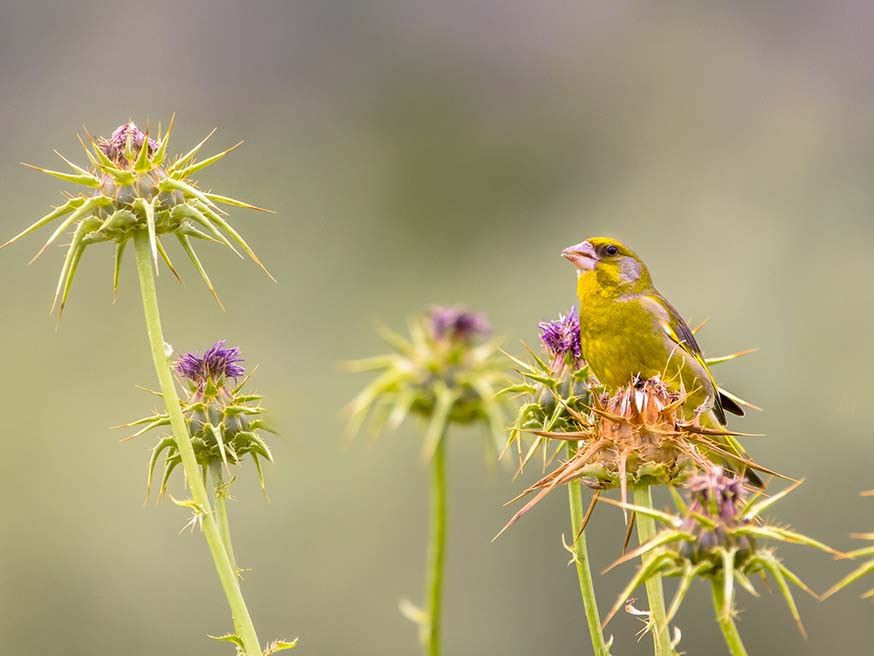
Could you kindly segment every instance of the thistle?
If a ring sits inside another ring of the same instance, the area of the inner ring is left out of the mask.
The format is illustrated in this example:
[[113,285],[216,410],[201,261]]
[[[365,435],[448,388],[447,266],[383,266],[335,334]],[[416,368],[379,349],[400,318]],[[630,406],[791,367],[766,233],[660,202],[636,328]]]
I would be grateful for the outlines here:
[[678,494],[674,494],[679,512],[674,515],[643,506],[623,503],[617,504],[625,509],[664,523],[667,527],[611,565],[609,569],[638,557],[645,557],[644,563],[619,597],[605,620],[606,625],[636,588],[657,576],[679,576],[680,582],[664,621],[668,623],[673,620],[695,578],[704,578],[711,582],[717,619],[732,654],[746,654],[733,620],[735,591],[740,586],[757,597],[751,578],[757,574],[773,579],[801,633],[805,633],[789,584],[793,584],[811,595],[816,596],[804,582],[778,559],[773,548],[764,546],[767,541],[806,545],[836,555],[842,555],[824,544],[787,528],[765,522],[760,515],[797,487],[799,482],[766,499],[759,490],[750,500],[746,498],[742,481],[726,474],[720,467],[712,467],[703,473],[692,477],[686,484],[688,503]]
[[496,443],[503,441],[504,417],[495,393],[504,379],[504,366],[495,340],[485,340],[491,329],[483,316],[456,308],[434,307],[427,319],[417,318],[410,322],[408,338],[384,328],[379,329],[383,339],[394,349],[393,353],[351,363],[347,367],[354,371],[380,373],[351,403],[351,431],[356,432],[367,417],[371,416],[371,432],[378,433],[386,426],[397,428],[408,415],[417,415],[427,422],[422,449],[423,458],[431,465],[431,521],[426,582],[427,600],[425,609],[420,609],[407,600],[401,602],[401,612],[419,626],[419,638],[426,655],[437,656],[440,652],[441,604],[446,528],[446,478],[445,471],[447,432],[450,424],[482,423]]
[[127,244],[137,231],[147,230],[150,251],[156,270],[159,256],[177,279],[181,279],[161,239],[169,234],[175,237],[220,306],[221,301],[192,244],[192,239],[205,240],[223,244],[242,257],[237,247],[247,254],[270,276],[249,245],[228,221],[219,205],[229,205],[262,211],[269,211],[232,198],[199,189],[190,176],[217,162],[238,147],[242,142],[222,152],[199,161],[194,159],[215,130],[188,152],[169,161],[167,152],[173,121],[172,116],[166,132],[162,135],[160,125],[156,141],[131,122],[119,126],[109,139],[101,138],[95,140],[86,132],[90,147],[79,137],[89,162],[88,168],[81,167],[54,151],[71,168],[72,173],[60,172],[30,165],[26,166],[89,189],[88,193],[67,196],[66,201],[1,246],[6,246],[60,219],[61,221],[31,261],[37,260],[66,230],[73,229],[72,239],[67,249],[52,305],[52,312],[57,306],[59,319],[64,310],[79,263],[87,246],[102,242],[113,242],[116,248],[113,288],[117,295],[121,263]]
[[[177,374],[189,381],[189,396],[181,403],[171,370],[158,304],[155,277],[158,267],[158,255],[179,279],[160,238],[172,232],[217,300],[215,290],[191,244],[192,237],[223,244],[239,255],[234,243],[264,269],[248,244],[226,220],[219,204],[260,209],[243,202],[202,190],[188,177],[221,159],[239,145],[197,162],[195,158],[210,135],[187,153],[170,162],[166,157],[173,119],[166,132],[154,140],[130,122],[123,124],[107,139],[94,140],[86,131],[90,148],[80,139],[91,166],[83,168],[58,155],[71,167],[73,174],[32,167],[66,181],[85,186],[91,191],[74,196],[7,242],[11,243],[55,221],[62,220],[36,256],[40,255],[71,227],[73,234],[60,275],[52,308],[58,307],[58,319],[65,307],[80,259],[89,244],[112,241],[116,246],[113,287],[117,293],[120,268],[126,245],[133,241],[150,351],[167,414],[157,413],[133,424],[142,426],[138,434],[168,424],[173,435],[161,439],[153,453],[149,476],[162,454],[166,463],[161,490],[175,467],[182,464],[191,498],[173,501],[192,511],[191,526],[200,525],[234,621],[234,632],[215,638],[235,644],[242,656],[259,656],[295,646],[296,641],[274,641],[263,651],[241,592],[239,572],[231,545],[226,506],[229,482],[221,474],[249,454],[261,471],[258,457],[270,459],[269,450],[255,430],[261,425],[258,397],[242,393],[244,381],[229,388],[226,381],[242,375],[237,351],[218,344],[202,357],[191,354],[178,363]],[[206,490],[207,480],[212,480],[212,494]]]
[[370,433],[379,434],[383,428],[396,429],[410,415],[420,416],[428,422],[422,448],[422,458],[429,461],[444,438],[449,424],[483,424],[497,448],[502,448],[504,440],[504,416],[496,395],[505,378],[503,359],[498,355],[498,341],[485,339],[490,334],[490,327],[482,316],[456,308],[433,307],[427,318],[415,318],[409,324],[409,338],[383,327],[379,327],[380,336],[394,349],[393,353],[351,362],[346,365],[347,370],[358,372],[379,372],[377,378],[360,392],[350,404],[350,432],[355,434],[370,415]]
[[[268,430],[262,417],[261,395],[244,393],[243,389],[249,379],[240,363],[240,350],[236,347],[226,348],[222,339],[202,354],[185,353],[176,361],[173,368],[188,395],[181,401],[183,414],[191,437],[197,462],[202,469],[204,475],[221,467],[231,476],[231,466],[239,466],[247,455],[255,464],[262,490],[265,489],[261,459],[272,462],[272,453],[259,431]],[[155,467],[163,455],[164,469],[160,484],[159,497],[164,495],[171,473],[183,462],[173,435],[161,436],[154,448],[148,466],[147,499],[150,493]],[[125,427],[142,427],[126,439],[138,437],[154,429],[169,426],[170,420],[168,413],[158,412],[125,425]],[[160,392],[153,392],[159,396],[164,397]]]
[[[578,418],[589,409],[593,399],[588,385],[589,373],[581,358],[579,324],[575,308],[566,315],[560,314],[558,320],[541,322],[537,325],[545,358],[526,346],[532,362],[525,362],[508,354],[522,378],[522,382],[502,390],[501,394],[513,394],[523,399],[509,435],[508,446],[515,444],[518,452],[520,473],[540,446],[543,450],[545,467],[560,451],[548,456],[548,434],[555,432],[569,432],[575,429]],[[568,483],[569,504],[573,541],[565,547],[572,555],[576,566],[582,601],[591,643],[596,656],[609,656],[612,641],[605,640],[601,626],[584,529],[598,496],[593,496],[587,514],[583,514],[582,491],[579,479]],[[559,449],[566,448],[568,460],[574,458],[579,444],[576,440],[565,440]],[[523,454],[522,433],[533,433],[537,435],[532,445]],[[508,529],[522,514],[517,513],[498,534],[495,539]]]

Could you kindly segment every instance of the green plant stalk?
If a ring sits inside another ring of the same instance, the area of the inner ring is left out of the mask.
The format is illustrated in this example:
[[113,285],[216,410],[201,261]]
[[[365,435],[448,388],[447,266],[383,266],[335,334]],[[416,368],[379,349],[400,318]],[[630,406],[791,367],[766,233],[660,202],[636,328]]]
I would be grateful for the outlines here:
[[[578,576],[583,605],[589,630],[590,638],[595,656],[609,656],[609,651],[602,631],[587,550],[587,544],[585,531],[581,531],[583,516],[582,491],[580,481],[576,479],[568,483],[569,501],[573,543],[572,548]],[[575,455],[578,446],[572,442],[567,443],[567,454],[569,459]]]
[[440,656],[441,602],[446,534],[446,483],[445,468],[447,435],[445,429],[432,456],[431,467],[431,493],[430,526],[426,588],[427,592],[427,622],[422,633],[422,640],[427,656]]
[[[676,653],[671,646],[669,629],[667,625],[664,595],[660,574],[647,579],[646,586],[654,646],[654,652],[656,656],[672,656]],[[655,537],[656,533],[655,519],[638,512],[636,518],[639,543],[643,544]],[[635,505],[652,508],[651,488],[647,485],[634,486],[633,495]],[[653,554],[646,554],[642,559],[645,566]]]
[[261,649],[254,626],[243,598],[236,573],[222,540],[221,534],[210,504],[200,467],[197,462],[182,412],[167,356],[164,350],[164,340],[157,299],[148,233],[143,229],[134,231],[133,239],[135,246],[137,267],[147,329],[154,365],[170,421],[172,430],[181,458],[193,502],[199,510],[203,531],[234,620],[246,656],[261,656]]
[[712,584],[712,591],[713,601],[717,622],[721,629],[727,646],[732,656],[747,656],[747,652],[743,644],[735,623],[731,615],[730,609],[725,608],[724,590],[721,580],[713,579]]
[[225,486],[221,463],[217,461],[213,461],[210,466],[213,485],[212,489],[213,495],[213,504],[220,533],[224,547],[232,566],[237,573],[238,571],[234,551],[231,540],[230,528],[226,500],[228,496],[227,490]]

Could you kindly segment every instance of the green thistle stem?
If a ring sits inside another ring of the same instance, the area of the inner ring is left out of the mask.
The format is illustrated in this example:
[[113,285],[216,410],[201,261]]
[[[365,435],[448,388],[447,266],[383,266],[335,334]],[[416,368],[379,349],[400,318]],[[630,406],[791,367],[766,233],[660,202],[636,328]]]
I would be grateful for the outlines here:
[[206,489],[181,410],[168,359],[164,351],[164,340],[157,299],[148,233],[145,229],[135,230],[133,238],[135,246],[137,267],[148,334],[154,365],[170,420],[173,434],[181,457],[193,503],[200,509],[203,531],[223,589],[229,604],[239,636],[243,643],[245,656],[261,656],[261,648],[250,616],[241,592],[235,570],[223,543],[219,528],[211,509]]
[[[660,575],[654,575],[647,580],[646,586],[654,644],[654,652],[656,656],[673,656],[677,653],[671,646],[669,630],[666,620],[665,599]],[[651,517],[637,512],[636,519],[639,543],[644,544],[656,536],[655,520]],[[635,505],[649,508],[653,508],[651,488],[648,484],[634,487],[633,494]],[[642,556],[645,567],[652,554]]]
[[721,629],[727,646],[732,656],[747,656],[747,652],[742,642],[741,638],[734,621],[731,615],[731,611],[725,607],[724,591],[721,581],[713,578],[712,585],[712,591],[713,601],[717,622]]
[[445,469],[447,433],[445,428],[437,445],[431,461],[431,494],[430,533],[428,554],[427,589],[427,622],[422,633],[422,641],[427,656],[440,656],[441,600],[445,549],[446,527],[446,484]]
[[[609,651],[602,631],[587,550],[586,532],[581,530],[583,519],[582,488],[578,478],[568,483],[569,501],[573,541],[572,550],[576,566],[582,599],[590,636],[595,656],[609,656]],[[568,460],[572,458],[577,452],[576,443],[568,442],[567,447]]]
[[234,551],[231,540],[230,528],[226,501],[228,497],[228,492],[224,480],[222,468],[222,464],[217,461],[213,461],[210,466],[213,483],[213,506],[215,510],[217,523],[224,547],[232,566],[236,572],[238,571]]

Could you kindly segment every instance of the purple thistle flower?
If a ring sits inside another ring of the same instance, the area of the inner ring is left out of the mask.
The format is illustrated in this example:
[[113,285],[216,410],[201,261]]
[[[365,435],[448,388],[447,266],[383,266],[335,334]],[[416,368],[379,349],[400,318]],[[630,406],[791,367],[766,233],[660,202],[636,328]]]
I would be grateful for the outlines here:
[[582,360],[579,318],[573,306],[567,316],[560,314],[558,320],[541,322],[538,325],[541,340],[544,346],[557,358],[563,359],[569,354],[573,359],[574,366],[578,368]]
[[491,328],[483,315],[458,308],[436,306],[431,309],[430,313],[432,334],[438,340],[448,337],[451,341],[466,342],[477,336],[482,336],[490,334]]
[[[115,162],[127,163],[124,154],[129,134],[131,139],[131,146],[134,153],[139,153],[145,141],[146,137],[145,133],[141,130],[131,121],[120,126],[114,131],[109,139],[100,138],[98,142],[98,146],[103,153],[110,159]],[[149,157],[158,149],[158,143],[149,138]]]
[[743,491],[742,480],[724,475],[723,467],[715,466],[706,472],[692,477],[686,484],[693,502],[694,509],[698,512],[717,517],[726,523],[730,523],[738,519],[739,513],[738,503],[743,497]]
[[236,379],[244,375],[245,369],[237,363],[244,361],[240,356],[240,349],[236,347],[225,348],[226,340],[220,340],[204,352],[202,357],[193,352],[188,352],[180,356],[174,365],[174,369],[179,375],[192,381],[199,387],[203,386],[209,378],[216,381],[224,377],[228,377]]

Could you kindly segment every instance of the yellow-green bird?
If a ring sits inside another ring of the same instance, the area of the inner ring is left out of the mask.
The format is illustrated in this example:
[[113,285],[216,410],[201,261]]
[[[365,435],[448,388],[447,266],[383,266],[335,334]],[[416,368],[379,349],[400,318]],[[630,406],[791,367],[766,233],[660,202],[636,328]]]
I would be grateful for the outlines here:
[[[669,301],[656,290],[646,266],[636,253],[618,241],[603,237],[593,237],[566,249],[561,254],[578,268],[577,291],[580,303],[580,330],[582,355],[599,381],[611,390],[627,385],[635,378],[646,379],[660,377],[671,389],[684,391],[688,396],[684,406],[688,413],[698,412],[702,426],[718,429],[726,424],[725,410],[743,416],[743,408],[717,386],[705,362],[700,348],[689,326]],[[735,440],[728,438],[731,448],[745,459],[745,453]],[[753,483],[758,478],[751,470],[747,474]]]

